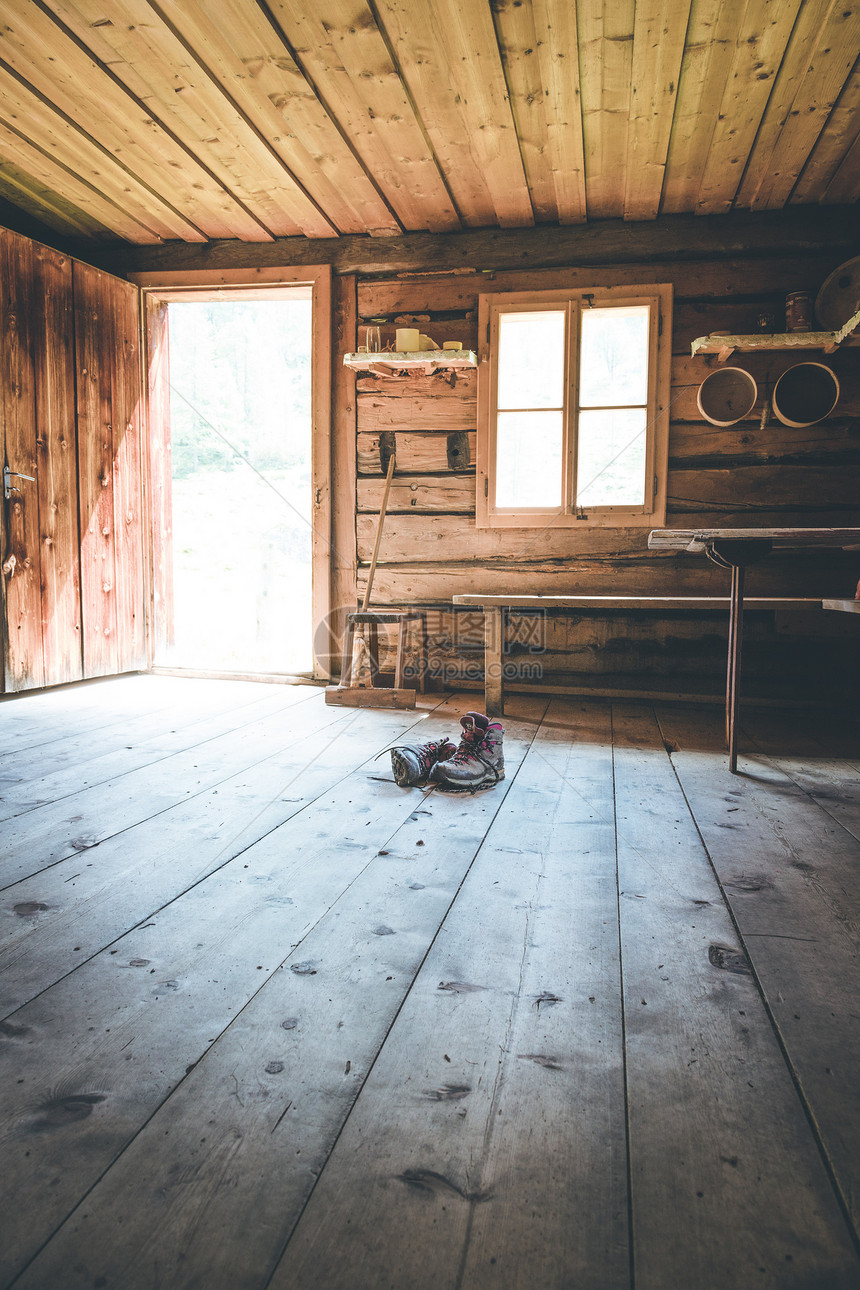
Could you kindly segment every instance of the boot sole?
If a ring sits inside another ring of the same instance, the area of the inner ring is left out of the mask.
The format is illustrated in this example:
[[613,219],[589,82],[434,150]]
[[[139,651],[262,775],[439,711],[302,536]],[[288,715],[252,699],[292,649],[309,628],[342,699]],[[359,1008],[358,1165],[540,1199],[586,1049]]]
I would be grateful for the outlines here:
[[472,782],[455,781],[439,778],[431,781],[436,788],[450,791],[474,792],[480,789],[491,788],[506,778],[503,770],[496,777],[485,777],[480,780]]
[[398,751],[392,751],[391,756],[392,770],[396,784],[401,787],[415,786],[421,782],[421,777],[415,775],[414,770]]

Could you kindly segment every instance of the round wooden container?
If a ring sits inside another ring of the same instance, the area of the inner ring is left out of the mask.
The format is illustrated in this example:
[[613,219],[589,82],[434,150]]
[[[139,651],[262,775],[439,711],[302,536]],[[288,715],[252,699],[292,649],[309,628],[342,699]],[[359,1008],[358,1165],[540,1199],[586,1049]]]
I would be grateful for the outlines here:
[[714,426],[729,427],[750,415],[758,399],[758,387],[753,377],[743,369],[732,367],[720,367],[711,372],[701,384],[697,393],[697,405],[702,416]]
[[773,393],[773,410],[778,419],[788,427],[801,428],[815,424],[829,415],[834,409],[838,401],[840,390],[839,382],[834,372],[824,364],[816,362],[804,362],[795,365],[783,373],[776,382]]

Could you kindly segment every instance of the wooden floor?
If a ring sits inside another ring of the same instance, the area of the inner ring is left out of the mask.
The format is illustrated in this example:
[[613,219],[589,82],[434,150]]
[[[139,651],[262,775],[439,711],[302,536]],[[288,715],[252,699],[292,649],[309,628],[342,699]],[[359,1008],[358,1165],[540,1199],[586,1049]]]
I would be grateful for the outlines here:
[[22,1290],[449,1290],[748,1290],[855,1290],[860,1282],[860,1012],[857,965],[860,870],[860,746],[856,729],[814,716],[745,715],[739,776],[728,774],[719,710],[520,697],[505,720],[506,780],[490,792],[463,796],[395,787],[386,747],[451,731],[475,699],[430,697],[416,713],[327,708],[318,689],[134,676],[0,702],[3,890],[0,1284]]

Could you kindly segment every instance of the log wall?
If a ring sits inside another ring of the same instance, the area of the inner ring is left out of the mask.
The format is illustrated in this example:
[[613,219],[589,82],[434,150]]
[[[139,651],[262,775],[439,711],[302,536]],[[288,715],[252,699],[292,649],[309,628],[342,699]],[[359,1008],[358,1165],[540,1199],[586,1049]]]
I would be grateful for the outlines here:
[[[841,381],[841,399],[831,418],[807,429],[788,429],[772,416],[762,425],[762,407],[782,371],[805,358],[822,359],[819,353],[768,352],[733,357],[759,381],[760,401],[749,419],[725,430],[702,420],[696,405],[697,388],[716,363],[715,356],[690,357],[690,341],[711,331],[749,332],[764,308],[779,315],[787,290],[816,290],[845,255],[820,252],[796,257],[757,257],[656,264],[354,277],[357,333],[341,327],[343,348],[355,348],[367,323],[381,326],[384,345],[398,326],[416,326],[436,340],[456,339],[477,350],[477,297],[485,292],[669,281],[675,291],[667,527],[857,524],[860,520],[860,380],[858,350],[846,349],[826,359]],[[475,528],[476,374],[438,373],[428,378],[361,375],[337,378],[335,414],[342,423],[334,469],[347,488],[355,475],[355,585],[339,572],[338,592],[349,601],[363,594],[383,485],[382,455],[396,443],[397,467],[373,591],[374,605],[421,604],[430,607],[434,665],[438,681],[476,683],[481,664],[480,614],[451,610],[450,598],[459,592],[727,595],[729,575],[700,557],[649,552],[643,529],[489,530]],[[546,678],[585,689],[718,693],[722,682],[726,626],[721,615],[583,615],[540,625],[511,623],[510,656],[526,660]],[[749,615],[744,690],[766,694],[826,691],[856,658],[856,637],[843,622],[789,619]],[[748,572],[749,595],[851,596],[860,574],[860,555],[831,555],[771,558]],[[543,633],[543,644],[528,643],[535,630]]]

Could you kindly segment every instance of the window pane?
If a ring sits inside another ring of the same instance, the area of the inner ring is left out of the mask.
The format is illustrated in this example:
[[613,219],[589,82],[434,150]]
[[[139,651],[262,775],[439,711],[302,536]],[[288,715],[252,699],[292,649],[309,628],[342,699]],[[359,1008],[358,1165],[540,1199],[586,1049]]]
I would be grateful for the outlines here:
[[580,387],[579,399],[580,407],[632,404],[645,404],[647,399],[648,359],[648,328],[650,307],[646,305],[614,308],[583,308],[581,315]]
[[579,426],[577,491],[576,505],[581,507],[618,506],[643,506],[645,497],[646,443],[647,414],[644,407],[609,411],[588,411],[580,413]]
[[537,507],[561,507],[562,449],[562,415],[560,411],[542,412],[502,412],[498,414],[495,503],[498,508]]
[[500,315],[498,369],[498,409],[561,408],[563,404],[565,319],[565,311],[541,311],[525,313],[507,313]]

